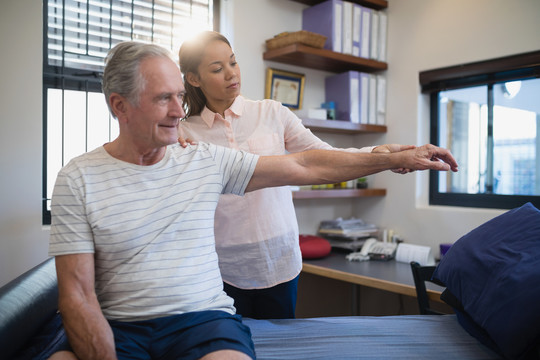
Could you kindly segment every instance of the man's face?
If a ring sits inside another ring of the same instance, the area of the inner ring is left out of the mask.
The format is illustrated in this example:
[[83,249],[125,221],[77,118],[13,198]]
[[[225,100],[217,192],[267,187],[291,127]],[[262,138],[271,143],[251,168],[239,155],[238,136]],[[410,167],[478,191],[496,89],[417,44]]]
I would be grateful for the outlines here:
[[138,105],[128,104],[128,130],[135,143],[142,149],[151,149],[166,146],[177,142],[177,127],[180,120],[186,115],[182,108],[182,102],[185,90],[179,68],[171,59],[159,57],[152,57],[143,61],[140,66],[140,71],[146,83],[140,94]]

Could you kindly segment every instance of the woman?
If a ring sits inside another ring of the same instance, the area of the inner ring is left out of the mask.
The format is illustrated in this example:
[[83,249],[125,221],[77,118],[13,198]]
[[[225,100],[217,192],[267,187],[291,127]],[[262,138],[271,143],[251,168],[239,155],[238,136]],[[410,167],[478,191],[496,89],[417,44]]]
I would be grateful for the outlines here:
[[[259,190],[242,196],[222,195],[216,211],[215,226],[216,247],[225,290],[234,299],[237,312],[243,316],[259,319],[272,318],[294,318],[298,277],[302,267],[298,227],[290,190],[285,187]],[[184,102],[187,118],[179,127],[180,142],[185,143],[185,139],[201,140],[262,155],[279,155],[287,152],[298,152],[310,149],[333,149],[330,145],[320,140],[301,124],[301,120],[287,108],[272,100],[252,101],[240,96],[241,80],[240,69],[228,40],[217,32],[208,31],[183,44],[179,52],[180,67],[184,77],[186,92]],[[382,152],[398,151],[405,148],[398,145],[384,145],[376,149]],[[373,148],[347,149],[347,151],[372,151]]]

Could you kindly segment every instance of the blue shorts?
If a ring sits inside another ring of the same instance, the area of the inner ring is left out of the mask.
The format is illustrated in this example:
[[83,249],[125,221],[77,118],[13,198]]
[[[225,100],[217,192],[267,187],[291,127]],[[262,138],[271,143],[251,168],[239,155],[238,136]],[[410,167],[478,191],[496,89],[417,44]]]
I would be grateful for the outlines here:
[[233,315],[220,311],[201,311],[148,320],[131,322],[109,321],[114,334],[115,345],[118,359],[198,359],[212,352],[220,350],[237,350],[255,359],[255,351],[249,327],[243,324],[239,315]]

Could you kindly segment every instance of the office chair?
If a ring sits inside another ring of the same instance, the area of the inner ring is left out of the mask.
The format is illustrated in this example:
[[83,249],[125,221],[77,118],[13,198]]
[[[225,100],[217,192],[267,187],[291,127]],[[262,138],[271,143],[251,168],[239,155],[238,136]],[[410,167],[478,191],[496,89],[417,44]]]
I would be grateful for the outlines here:
[[441,286],[445,285],[436,280],[432,279],[432,275],[436,267],[437,266],[422,266],[417,262],[413,261],[410,263],[411,267],[414,281],[415,285],[419,308],[420,314],[425,315],[444,315],[441,312],[431,309],[429,303],[429,299],[427,293],[425,282],[428,281]]

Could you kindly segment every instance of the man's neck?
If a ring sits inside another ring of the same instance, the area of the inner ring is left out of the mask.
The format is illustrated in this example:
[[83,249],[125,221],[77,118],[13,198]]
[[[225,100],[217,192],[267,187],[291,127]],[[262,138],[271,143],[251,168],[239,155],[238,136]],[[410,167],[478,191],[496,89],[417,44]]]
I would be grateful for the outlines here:
[[146,166],[155,164],[162,160],[166,151],[166,147],[146,149],[134,146],[131,144],[127,144],[119,138],[118,138],[113,141],[104,145],[105,150],[113,157],[120,160],[138,165]]

